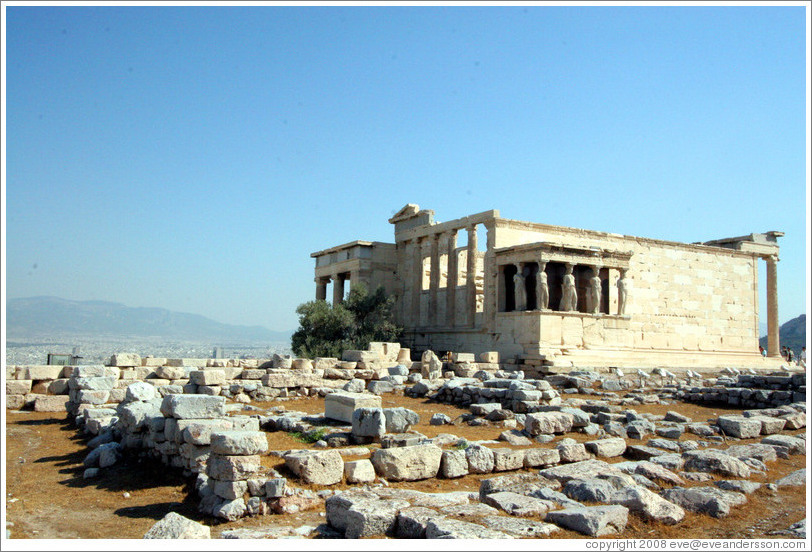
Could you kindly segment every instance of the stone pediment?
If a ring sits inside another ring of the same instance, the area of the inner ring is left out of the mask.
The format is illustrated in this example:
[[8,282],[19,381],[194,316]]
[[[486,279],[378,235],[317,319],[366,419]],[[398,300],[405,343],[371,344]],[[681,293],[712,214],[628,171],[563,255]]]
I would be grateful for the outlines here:
[[416,217],[420,212],[419,205],[409,203],[402,208],[392,217],[388,221],[389,223],[394,224],[398,222],[410,219]]

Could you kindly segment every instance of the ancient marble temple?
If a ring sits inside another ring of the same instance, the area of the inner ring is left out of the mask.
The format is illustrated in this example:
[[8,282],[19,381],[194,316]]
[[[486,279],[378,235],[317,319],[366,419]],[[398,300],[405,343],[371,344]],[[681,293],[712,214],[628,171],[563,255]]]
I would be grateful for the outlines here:
[[[404,342],[415,351],[498,352],[502,359],[521,359],[524,363],[550,367],[591,366],[773,366],[779,357],[776,266],[779,252],[777,241],[782,231],[688,244],[506,219],[493,210],[442,223],[434,220],[434,212],[409,203],[388,221],[394,225],[395,243],[356,241],[310,254],[315,258],[316,299],[327,299],[329,286],[333,303],[342,301],[351,283],[362,282],[372,288],[382,286],[395,297],[398,322],[405,328]],[[758,260],[766,260],[769,358],[762,358],[758,350]]]

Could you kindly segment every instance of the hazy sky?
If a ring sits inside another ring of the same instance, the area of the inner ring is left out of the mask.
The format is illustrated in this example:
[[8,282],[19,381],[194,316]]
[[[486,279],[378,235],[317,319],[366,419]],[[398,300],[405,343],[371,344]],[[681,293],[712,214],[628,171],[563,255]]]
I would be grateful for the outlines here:
[[6,116],[5,189],[7,298],[50,295],[79,300],[97,299],[197,313],[222,321],[285,330],[297,327],[295,306],[315,296],[312,252],[356,239],[394,241],[387,219],[407,202],[434,209],[439,222],[494,208],[509,218],[691,243],[772,230],[783,231],[779,269],[779,310],[781,323],[807,311],[806,11],[804,7],[637,7],[521,7],[8,7],[6,13]]

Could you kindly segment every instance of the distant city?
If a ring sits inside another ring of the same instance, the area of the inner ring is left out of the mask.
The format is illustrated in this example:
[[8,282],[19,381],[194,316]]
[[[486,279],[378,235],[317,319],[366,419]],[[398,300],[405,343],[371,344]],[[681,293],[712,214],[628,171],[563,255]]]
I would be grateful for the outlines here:
[[290,342],[250,343],[191,341],[168,340],[160,338],[129,337],[83,337],[72,335],[9,340],[6,343],[6,365],[39,364],[46,364],[49,353],[56,354],[73,354],[81,358],[76,364],[104,364],[112,354],[123,352],[136,353],[143,357],[150,355],[157,357],[176,358],[215,358],[215,348],[219,349],[219,358],[269,358],[276,354],[291,354]]

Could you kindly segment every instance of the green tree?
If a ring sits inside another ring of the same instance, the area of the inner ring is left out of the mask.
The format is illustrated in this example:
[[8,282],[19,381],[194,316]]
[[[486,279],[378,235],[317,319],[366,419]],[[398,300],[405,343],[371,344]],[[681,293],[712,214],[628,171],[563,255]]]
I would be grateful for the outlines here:
[[343,350],[358,349],[367,349],[371,341],[397,342],[402,329],[394,323],[393,316],[394,298],[387,296],[382,287],[370,292],[364,284],[351,285],[350,293],[344,302],[333,306],[322,300],[311,301],[298,306],[296,311],[299,316],[300,328],[292,335],[292,348],[295,355],[308,358],[323,357],[340,357]]

